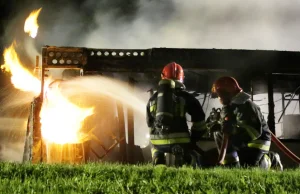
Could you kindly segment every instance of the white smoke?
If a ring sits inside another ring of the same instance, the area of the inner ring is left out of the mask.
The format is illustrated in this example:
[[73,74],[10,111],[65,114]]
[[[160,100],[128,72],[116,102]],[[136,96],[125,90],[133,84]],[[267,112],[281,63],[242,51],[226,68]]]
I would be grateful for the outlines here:
[[[300,22],[299,18],[300,10],[299,1],[282,1],[278,0],[268,1],[263,1],[255,0],[247,2],[237,0],[221,1],[212,0],[206,1],[189,0],[185,1],[176,0],[168,1],[143,0],[137,1],[132,1],[135,5],[132,9],[127,11],[133,16],[129,17],[124,13],[121,15],[117,5],[105,6],[108,1],[91,1],[85,1],[82,7],[87,10],[93,10],[94,15],[90,21],[85,21],[88,25],[82,23],[83,18],[79,18],[75,10],[68,8],[58,13],[63,17],[55,23],[47,34],[51,34],[52,39],[58,40],[59,45],[66,45],[91,47],[100,48],[141,48],[164,47],[201,48],[254,49],[283,50],[300,50],[298,35],[300,31]],[[84,25],[87,31],[81,31]],[[46,44],[51,44],[56,42],[51,41]]]
[[[141,48],[164,47],[201,48],[251,49],[288,50],[300,50],[298,35],[300,31],[300,2],[296,0],[284,1],[277,0],[267,1],[254,0],[250,1],[229,0],[225,1],[209,0],[200,1],[196,0],[189,0],[185,1],[177,0],[162,1],[154,0],[110,1],[106,0],[66,1],[61,2],[65,6],[58,6],[56,1],[44,3],[30,1],[31,3],[26,5],[26,10],[20,10],[15,18],[24,20],[31,10],[43,7],[39,19],[40,27],[38,37],[36,38],[38,49],[43,45],[70,46],[80,46],[100,48]],[[23,21],[19,22],[13,22],[8,25],[5,38],[10,40],[23,32]]]

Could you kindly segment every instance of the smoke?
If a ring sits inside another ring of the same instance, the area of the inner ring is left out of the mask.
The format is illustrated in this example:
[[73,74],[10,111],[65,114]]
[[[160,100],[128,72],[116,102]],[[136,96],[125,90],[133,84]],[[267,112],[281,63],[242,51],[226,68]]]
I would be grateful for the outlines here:
[[30,102],[33,100],[34,94],[29,93],[20,91],[16,89],[6,87],[6,88],[1,89],[0,94],[1,101],[0,112],[0,161],[16,161],[21,162],[23,154],[25,138],[26,130],[27,119],[29,114]]
[[[145,92],[141,91],[139,87],[135,87],[133,92],[128,90],[129,86],[120,81],[113,79],[101,76],[88,76],[86,77],[81,77],[69,80],[60,84],[60,87],[63,95],[69,99],[73,98],[77,96],[81,96],[81,98],[86,99],[84,104],[88,107],[89,106],[100,105],[104,115],[100,115],[97,120],[98,123],[103,123],[104,120],[109,123],[114,122],[110,120],[114,117],[107,117],[106,119],[108,109],[111,111],[117,108],[108,102],[112,100],[121,103],[126,106],[124,107],[125,111],[124,114],[127,118],[127,108],[132,108],[134,112],[135,144],[140,145],[145,147],[149,143],[146,137],[148,133],[148,129],[146,125],[146,105],[149,95]],[[109,125],[102,124],[104,127],[96,129],[98,130],[109,129]],[[94,101],[95,97],[99,102]],[[106,98],[110,100],[102,100]],[[125,123],[127,120],[125,118]],[[127,123],[124,124],[127,126]]]
[[30,39],[26,39],[24,40],[24,44],[25,50],[27,55],[25,56],[29,57],[30,61],[30,65],[31,69],[34,69],[36,62],[35,64],[36,60],[36,56],[39,56],[41,59],[41,55],[36,48],[34,44],[34,40]]
[[40,28],[36,44],[39,49],[42,45],[73,46],[80,46],[100,48],[140,48],[163,47],[202,48],[253,49],[286,50],[299,50],[300,45],[298,40],[300,17],[300,2],[295,0],[287,1],[273,0],[272,2],[255,0],[247,2],[232,0],[222,2],[213,0],[202,1],[192,0],[187,1],[173,0],[166,1],[148,0],[114,1],[102,0],[98,1],[88,0],[80,2],[63,1],[64,6],[60,6],[54,1],[42,4],[38,3],[31,3],[31,8],[43,7],[39,20]]
[[[42,2],[37,0],[28,0],[21,3],[12,2],[13,9],[8,19],[3,24],[5,32],[1,40],[3,44],[8,46],[14,39],[24,47],[22,55],[26,54],[30,61],[26,63],[30,68],[34,67],[36,54],[40,53],[42,45],[91,47],[100,48],[123,48],[127,49],[134,48],[139,49],[157,47],[188,48],[213,48],[236,49],[259,49],[300,51],[300,41],[298,37],[300,32],[300,2],[295,0],[285,1],[276,0],[270,1],[264,1],[256,0],[248,1],[230,0],[226,1],[206,0],[201,1],[195,0],[171,0],[167,1],[151,0],[87,0],[83,1],[77,0],[55,0]],[[39,19],[40,26],[37,38],[33,40],[23,32],[24,21],[31,11],[43,7]],[[21,101],[12,99],[6,106],[23,106],[31,96],[24,95]],[[143,100],[149,97],[144,96]]]
[[23,22],[31,10],[43,7],[39,19],[40,27],[38,36],[35,41],[38,51],[42,45],[71,46],[79,46],[101,48],[141,48],[164,47],[199,48],[256,49],[283,50],[300,50],[298,35],[300,31],[300,2],[295,0],[287,1],[274,0],[270,2],[256,0],[245,2],[234,0],[223,1],[209,0],[202,1],[192,0],[185,1],[175,0],[164,1],[152,0],[118,0],[114,1],[102,0],[69,1],[65,0],[46,2],[32,1],[26,5],[26,9],[20,7],[11,23],[6,28],[5,41],[16,37],[29,38],[28,36],[20,35],[23,31]]

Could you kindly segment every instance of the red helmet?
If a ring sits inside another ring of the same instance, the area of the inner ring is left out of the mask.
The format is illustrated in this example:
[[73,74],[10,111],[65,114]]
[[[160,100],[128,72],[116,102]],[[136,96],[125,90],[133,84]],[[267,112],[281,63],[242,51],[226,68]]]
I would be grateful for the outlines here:
[[237,94],[242,91],[242,89],[239,85],[237,81],[237,80],[232,77],[225,76],[216,80],[214,83],[211,91],[213,95],[218,95],[216,96],[220,97],[222,104],[226,104],[230,102],[233,97]]
[[163,68],[161,75],[161,78],[164,79],[170,79],[177,80],[181,82],[183,82],[184,78],[184,72],[182,67],[178,64],[174,62],[172,62],[168,64]]

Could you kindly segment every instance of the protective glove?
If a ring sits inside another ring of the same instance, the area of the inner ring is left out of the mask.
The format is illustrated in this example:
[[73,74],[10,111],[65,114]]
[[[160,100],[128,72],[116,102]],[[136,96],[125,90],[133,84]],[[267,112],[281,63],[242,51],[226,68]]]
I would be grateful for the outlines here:
[[229,120],[228,116],[227,118],[226,116],[222,124],[222,132],[227,134],[230,135],[233,133],[234,126],[232,120]]

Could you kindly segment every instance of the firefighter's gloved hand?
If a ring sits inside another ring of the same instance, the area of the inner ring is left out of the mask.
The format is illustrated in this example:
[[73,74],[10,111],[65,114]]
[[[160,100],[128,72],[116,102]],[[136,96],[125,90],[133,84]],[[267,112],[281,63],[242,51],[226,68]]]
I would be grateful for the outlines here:
[[225,120],[222,124],[222,132],[228,134],[229,135],[233,133],[233,128],[234,130],[233,123],[233,122],[229,120]]

